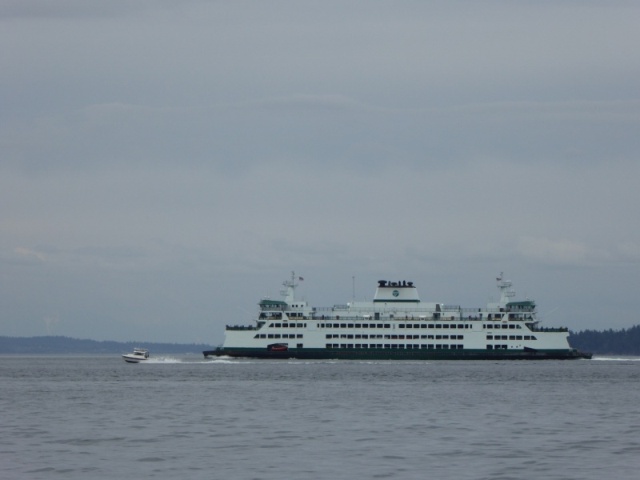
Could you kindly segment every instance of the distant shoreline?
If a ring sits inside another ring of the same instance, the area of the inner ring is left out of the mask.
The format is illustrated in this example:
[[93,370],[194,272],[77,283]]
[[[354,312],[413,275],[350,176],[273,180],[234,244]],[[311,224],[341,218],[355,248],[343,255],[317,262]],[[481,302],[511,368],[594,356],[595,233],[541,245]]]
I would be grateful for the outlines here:
[[78,339],[62,336],[13,337],[5,336],[0,336],[0,355],[24,354],[33,355],[64,354],[120,354],[130,351],[135,347],[145,347],[154,353],[175,354],[202,354],[202,350],[209,350],[216,347],[206,344],[187,344],[133,341],[128,342],[106,341],[99,341],[87,339]]

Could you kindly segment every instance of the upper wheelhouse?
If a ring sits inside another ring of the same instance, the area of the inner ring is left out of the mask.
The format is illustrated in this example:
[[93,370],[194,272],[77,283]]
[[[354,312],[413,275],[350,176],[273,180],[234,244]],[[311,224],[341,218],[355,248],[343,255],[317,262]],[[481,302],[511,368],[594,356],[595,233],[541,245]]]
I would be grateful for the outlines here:
[[259,302],[259,310],[258,327],[262,326],[266,322],[270,320],[281,320],[285,321],[303,319],[308,319],[313,317],[314,308],[310,307],[306,301],[295,299],[295,290],[299,283],[300,277],[296,281],[295,273],[292,272],[291,280],[283,282],[285,289],[280,292],[285,297],[284,300],[278,300],[264,299]]
[[410,281],[395,281],[379,280],[373,301],[354,301],[329,307],[312,307],[304,300],[295,299],[295,290],[299,280],[292,271],[291,280],[283,282],[285,289],[281,291],[284,300],[263,299],[259,303],[258,328],[271,320],[286,321],[344,319],[365,321],[370,319],[399,320],[418,320],[493,321],[499,320],[508,321],[523,321],[532,329],[537,323],[535,302],[531,300],[511,301],[515,295],[511,282],[502,279],[502,274],[496,279],[501,299],[482,308],[464,308],[460,306],[434,302],[421,302],[416,286]]

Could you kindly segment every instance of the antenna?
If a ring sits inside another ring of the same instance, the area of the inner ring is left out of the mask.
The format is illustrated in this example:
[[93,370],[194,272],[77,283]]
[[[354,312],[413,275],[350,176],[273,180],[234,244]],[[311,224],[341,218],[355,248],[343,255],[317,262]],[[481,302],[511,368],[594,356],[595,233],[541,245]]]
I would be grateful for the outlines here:
[[513,283],[509,280],[503,280],[503,272],[500,272],[500,275],[496,279],[498,288],[501,293],[500,303],[506,304],[509,298],[515,297],[515,292],[511,288]]
[[352,276],[352,302],[355,302],[355,276]]
[[295,289],[298,285],[295,280],[295,273],[293,270],[291,273],[291,281],[284,281],[282,285],[287,288],[279,293],[287,298],[284,300],[290,303],[295,300]]

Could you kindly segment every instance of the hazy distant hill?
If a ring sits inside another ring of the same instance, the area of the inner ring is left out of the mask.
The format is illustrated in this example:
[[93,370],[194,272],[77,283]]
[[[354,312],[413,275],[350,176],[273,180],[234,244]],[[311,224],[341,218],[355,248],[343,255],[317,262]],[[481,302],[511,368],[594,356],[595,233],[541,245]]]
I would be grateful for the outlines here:
[[601,355],[611,355],[609,354],[623,355],[640,356],[640,324],[628,329],[624,329],[616,331],[610,329],[605,331],[599,331],[587,330],[577,333],[571,332],[569,339],[571,346],[580,350],[590,352]]
[[148,342],[130,342],[98,341],[83,339],[77,339],[61,336],[21,337],[12,337],[0,336],[0,354],[109,354],[124,353],[132,351],[134,347],[141,347],[149,349],[153,353],[169,353],[173,354],[196,353],[200,354],[204,350],[214,349],[211,345],[199,344],[156,343]]

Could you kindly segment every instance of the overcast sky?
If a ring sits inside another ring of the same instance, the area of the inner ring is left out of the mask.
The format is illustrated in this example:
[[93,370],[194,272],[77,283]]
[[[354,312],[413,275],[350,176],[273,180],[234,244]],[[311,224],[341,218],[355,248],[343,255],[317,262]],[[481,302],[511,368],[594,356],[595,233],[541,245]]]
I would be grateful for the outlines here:
[[522,298],[535,298],[545,326],[568,326],[571,330],[625,328],[640,323],[640,156],[640,2],[623,0],[455,1],[173,1],[5,0],[0,3],[0,299],[0,335],[25,336],[53,334],[100,340],[221,343],[225,325],[250,323],[261,297],[275,297],[292,270],[304,278],[298,292],[316,307],[372,298],[377,279],[414,280],[423,300],[476,307],[498,298],[494,278],[503,270]]

